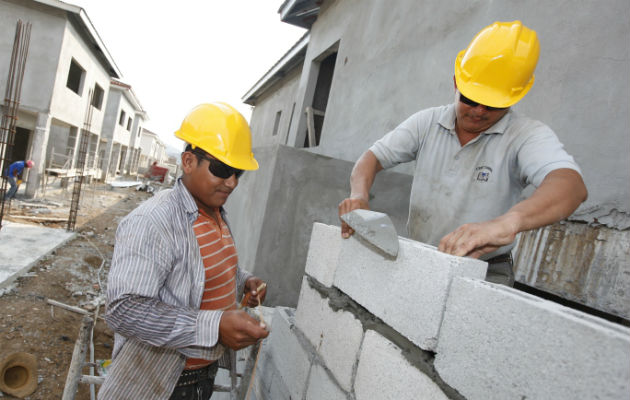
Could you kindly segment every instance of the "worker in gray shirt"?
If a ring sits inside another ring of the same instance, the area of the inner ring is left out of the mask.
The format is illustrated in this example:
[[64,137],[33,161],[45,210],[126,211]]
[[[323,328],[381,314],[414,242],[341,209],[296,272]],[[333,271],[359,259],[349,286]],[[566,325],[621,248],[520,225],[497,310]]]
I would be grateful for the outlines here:
[[[534,71],[538,60],[539,44],[536,33],[518,21],[510,22],[497,22],[483,29],[456,58],[454,79],[455,99],[453,104],[423,110],[411,116],[377,142],[358,159],[351,174],[351,195],[339,204],[339,216],[358,208],[368,209],[369,191],[378,172],[404,162],[416,161],[407,227],[410,238],[436,246],[445,253],[484,259],[489,263],[487,280],[512,286],[514,278],[511,251],[517,233],[551,224],[567,217],[587,198],[587,192],[579,168],[550,128],[542,123],[519,114],[510,108],[524,97],[534,83]],[[522,190],[530,184],[536,188],[532,195],[520,202]],[[352,229],[342,221],[342,236],[347,239],[352,233]]]

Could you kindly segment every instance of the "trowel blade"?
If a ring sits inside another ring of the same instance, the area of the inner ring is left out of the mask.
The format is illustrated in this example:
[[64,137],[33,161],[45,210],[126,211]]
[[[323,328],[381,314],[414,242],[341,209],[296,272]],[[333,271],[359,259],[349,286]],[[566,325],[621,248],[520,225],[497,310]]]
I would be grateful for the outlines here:
[[391,256],[396,257],[398,253],[399,247],[398,235],[392,222],[388,215],[383,213],[362,209],[357,209],[341,216],[341,219],[349,225],[357,234],[370,243]]

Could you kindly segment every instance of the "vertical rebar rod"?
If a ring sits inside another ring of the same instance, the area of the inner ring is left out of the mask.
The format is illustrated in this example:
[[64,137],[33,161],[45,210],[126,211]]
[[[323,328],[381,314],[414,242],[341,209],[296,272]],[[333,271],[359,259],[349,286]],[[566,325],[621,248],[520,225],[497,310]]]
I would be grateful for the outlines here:
[[[4,103],[2,110],[2,116],[0,122],[0,171],[4,178],[6,169],[7,170],[12,159],[12,150],[14,144],[23,79],[30,42],[31,24],[18,20],[16,26],[13,48],[9,64],[9,69],[6,84]],[[0,230],[5,211],[5,198],[8,179],[3,178],[0,187]]]
[[78,158],[76,170],[76,175],[74,178],[74,183],[70,210],[68,219],[67,230],[71,231],[75,230],[76,220],[80,202],[82,187],[85,176],[85,171],[87,151],[91,127],[92,111],[93,90],[89,90],[87,107],[85,115],[83,127],[80,131]]

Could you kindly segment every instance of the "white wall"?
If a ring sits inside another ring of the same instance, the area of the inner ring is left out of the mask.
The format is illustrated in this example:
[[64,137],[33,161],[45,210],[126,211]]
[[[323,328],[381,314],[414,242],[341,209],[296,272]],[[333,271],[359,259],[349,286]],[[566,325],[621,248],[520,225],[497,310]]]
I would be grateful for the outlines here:
[[[66,22],[63,42],[58,62],[50,112],[57,118],[80,128],[83,126],[89,100],[89,91],[94,88],[96,82],[104,90],[104,97],[101,109],[92,108],[91,125],[91,132],[100,133],[109,91],[109,75],[95,57],[86,44],[79,36],[72,24]],[[66,86],[70,65],[73,58],[85,71],[81,93],[77,94]]]

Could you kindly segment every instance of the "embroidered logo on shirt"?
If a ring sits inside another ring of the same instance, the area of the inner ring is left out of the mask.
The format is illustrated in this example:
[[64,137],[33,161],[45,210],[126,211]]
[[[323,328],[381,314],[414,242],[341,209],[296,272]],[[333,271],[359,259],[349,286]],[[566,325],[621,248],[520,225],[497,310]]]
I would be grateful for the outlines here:
[[483,182],[487,182],[489,179],[493,169],[487,166],[481,166],[476,168],[475,167],[474,176],[477,181]]

